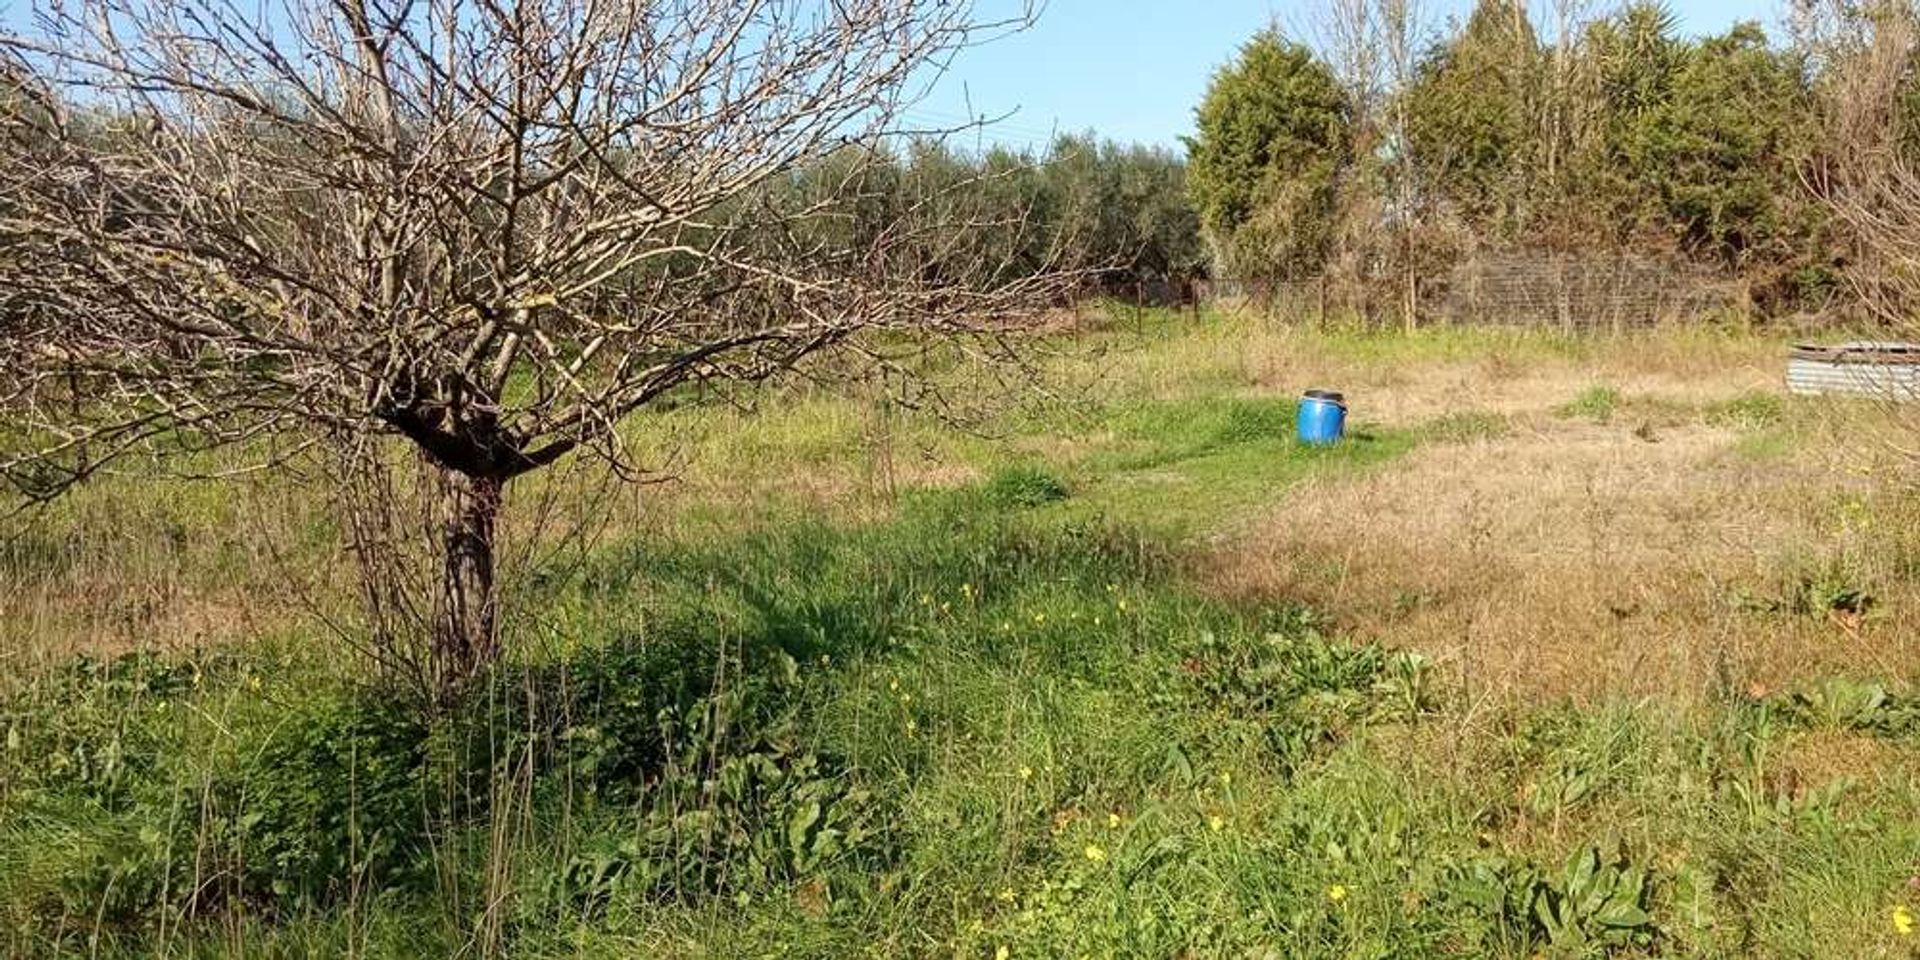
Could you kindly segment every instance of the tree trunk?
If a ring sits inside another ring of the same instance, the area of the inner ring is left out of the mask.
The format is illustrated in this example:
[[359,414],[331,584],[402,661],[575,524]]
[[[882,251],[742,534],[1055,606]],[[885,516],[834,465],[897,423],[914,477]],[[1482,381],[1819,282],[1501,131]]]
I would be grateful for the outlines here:
[[440,593],[435,607],[432,641],[434,681],[441,698],[450,697],[493,661],[498,649],[496,614],[494,541],[497,516],[502,502],[503,481],[495,477],[475,476],[443,470],[439,509],[442,562]]

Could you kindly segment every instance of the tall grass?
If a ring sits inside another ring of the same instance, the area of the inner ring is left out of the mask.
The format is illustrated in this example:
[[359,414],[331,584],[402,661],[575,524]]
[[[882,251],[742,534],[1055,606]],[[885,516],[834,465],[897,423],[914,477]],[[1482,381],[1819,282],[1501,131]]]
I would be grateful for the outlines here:
[[[1359,425],[1356,442],[1325,452],[1289,440],[1292,384],[1263,383],[1214,350],[1235,336],[1292,336],[1229,325],[1100,334],[1082,344],[1113,359],[1091,403],[1025,410],[999,436],[959,434],[905,417],[887,435],[907,483],[874,482],[875,433],[859,405],[812,396],[755,417],[676,411],[635,427],[638,442],[677,431],[697,448],[683,483],[612,505],[607,536],[522,578],[513,656],[463,705],[427,721],[358,678],[316,625],[291,617],[258,636],[166,652],[49,654],[0,698],[0,954],[20,956],[1425,956],[1740,955],[1901,957],[1913,947],[1894,922],[1920,854],[1920,707],[1905,676],[1807,677],[1785,691],[1726,687],[1704,704],[1650,700],[1490,705],[1420,654],[1370,644],[1287,597],[1235,595],[1204,582],[1211,536],[1300,487],[1386,473],[1423,444],[1495,444],[1518,428],[1504,412]],[[1330,339],[1329,353],[1408,367],[1475,354],[1474,333],[1459,342]],[[257,572],[218,561],[220,538],[180,513],[191,560],[176,575],[245,581]],[[1792,413],[1746,399],[1699,412],[1750,432],[1785,430]],[[7,570],[10,581],[61,584],[60,549]],[[1878,584],[1917,572],[1875,553],[1847,561]],[[1889,502],[1864,497],[1834,522],[1891,516]],[[1520,340],[1515,352],[1588,349]]]

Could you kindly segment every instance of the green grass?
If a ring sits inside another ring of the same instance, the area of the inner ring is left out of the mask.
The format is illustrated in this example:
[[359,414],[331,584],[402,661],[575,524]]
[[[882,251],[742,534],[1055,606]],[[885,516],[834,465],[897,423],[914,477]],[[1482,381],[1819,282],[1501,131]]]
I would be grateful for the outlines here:
[[1782,422],[1786,415],[1787,402],[1778,394],[1758,392],[1747,392],[1735,398],[1713,406],[1706,412],[1708,421],[1746,431],[1755,431],[1775,426]]
[[[222,956],[1159,957],[1907,956],[1890,919],[1920,855],[1920,787],[1900,761],[1818,784],[1784,776],[1790,759],[1831,740],[1896,761],[1920,746],[1920,702],[1893,678],[1822,678],[1765,699],[1730,690],[1702,708],[1648,702],[1489,708],[1456,688],[1452,670],[1341,634],[1312,610],[1284,603],[1232,603],[1195,587],[1188,564],[1202,537],[1272,503],[1302,481],[1384,469],[1418,444],[1498,439],[1508,421],[1470,412],[1399,430],[1359,424],[1350,442],[1320,450],[1292,442],[1292,402],[1238,394],[1185,356],[1220,331],[1156,329],[1127,363],[1191,373],[1175,397],[1134,384],[1077,407],[1030,406],[999,436],[971,436],[903,415],[892,434],[903,450],[931,449],[972,479],[874,494],[885,509],[838,511],[778,491],[792,473],[853,477],[872,409],[811,395],[754,416],[668,411],[634,425],[636,443],[692,435],[705,475],[770,493],[717,503],[662,500],[660,521],[530,577],[514,625],[515,655],[467,701],[429,723],[368,685],[317,626],[197,654],[71,660],[18,681],[0,700],[0,956]],[[1464,333],[1397,343],[1341,334],[1338,349],[1446,353],[1486,346]],[[1776,428],[1756,401],[1725,410],[1756,437]],[[61,548],[51,539],[47,558],[15,561],[14,576],[54,577]],[[1575,349],[1551,340],[1501,342],[1514,353]]]
[[1611,420],[1622,401],[1619,391],[1607,385],[1595,385],[1584,390],[1571,401],[1560,409],[1560,413],[1564,416],[1589,420],[1598,423],[1605,423]]
[[1077,493],[1054,508],[1062,518],[1116,520],[1174,539],[1204,532],[1280,495],[1289,485],[1316,473],[1359,470],[1392,460],[1412,447],[1413,438],[1401,432],[1355,427],[1344,442],[1324,448],[1299,444],[1294,438],[1294,401],[1231,398],[1137,403],[1118,406],[1100,425],[1101,434],[1112,440],[1074,463]]
[[[1920,704],[1874,689],[1818,685],[1775,707],[1735,697],[1701,718],[1626,703],[1522,717],[1462,767],[1445,689],[1421,660],[1329,638],[1308,610],[1230,607],[1172,585],[1173,554],[1118,527],[1035,522],[1033,505],[1002,502],[987,485],[912,499],[894,521],[847,527],[791,518],[748,538],[638,544],[609,551],[544,603],[568,645],[525,656],[461,712],[425,726],[331,679],[315,660],[255,653],[78,665],[7,706],[7,816],[0,820],[0,903],[16,954],[176,952],[446,954],[472,938],[489,863],[508,867],[498,937],[516,955],[850,955],[1172,955],[1199,945],[1228,957],[1268,948],[1289,956],[1581,954],[1580,941],[1673,953],[1822,952],[1827,943],[1889,943],[1884,916],[1920,843],[1920,795],[1898,778],[1812,795],[1769,779],[1773,756],[1803,730],[1847,730],[1901,744],[1920,736]],[[533,815],[504,842],[488,827],[517,802]],[[519,799],[505,786],[521,757],[531,762]],[[200,905],[186,892],[210,884],[221,896]]]

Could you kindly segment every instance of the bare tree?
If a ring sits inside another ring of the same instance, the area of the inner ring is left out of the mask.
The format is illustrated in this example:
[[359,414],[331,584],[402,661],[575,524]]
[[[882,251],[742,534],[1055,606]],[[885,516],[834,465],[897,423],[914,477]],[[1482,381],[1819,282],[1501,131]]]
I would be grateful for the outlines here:
[[1420,48],[1428,29],[1425,12],[1418,0],[1326,0],[1317,17],[1317,30],[1326,53],[1353,104],[1359,152],[1364,156],[1380,156],[1387,181],[1385,215],[1391,223],[1398,271],[1396,296],[1405,329],[1415,329],[1418,309],[1418,271],[1415,232],[1419,218],[1418,162],[1408,132],[1407,92],[1415,82]]
[[1417,191],[1418,164],[1409,130],[1406,93],[1415,81],[1417,46],[1420,40],[1422,14],[1416,0],[1375,0],[1380,34],[1386,53],[1386,70],[1389,84],[1394,93],[1388,120],[1389,137],[1393,152],[1395,192],[1395,213],[1402,278],[1401,307],[1405,329],[1411,333],[1417,325],[1418,285],[1414,230],[1419,217]]
[[972,225],[951,196],[918,198],[871,231],[844,228],[903,113],[958,50],[1024,24],[1034,10],[986,22],[959,0],[270,0],[71,0],[39,10],[33,29],[0,38],[0,365],[12,445],[0,466],[27,498],[48,497],[129,451],[240,444],[268,465],[319,438],[405,437],[425,457],[439,492],[437,589],[431,603],[433,686],[445,696],[498,653],[495,527],[509,481],[574,454],[626,465],[617,426],[624,416],[693,383],[757,381],[794,371],[816,352],[853,349],[885,363],[871,331],[993,335],[1015,328],[1057,291],[1057,276],[956,260]]
[[1315,10],[1313,29],[1333,71],[1351,99],[1355,124],[1369,127],[1379,125],[1378,113],[1383,99],[1390,90],[1389,81],[1383,74],[1380,5],[1398,0],[1327,0]]

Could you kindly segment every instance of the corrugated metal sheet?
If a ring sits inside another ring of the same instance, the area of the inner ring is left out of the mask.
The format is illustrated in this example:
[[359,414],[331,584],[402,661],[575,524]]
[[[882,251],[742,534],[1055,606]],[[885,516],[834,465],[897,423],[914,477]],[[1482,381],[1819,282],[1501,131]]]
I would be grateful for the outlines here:
[[1793,348],[1788,364],[1786,381],[1789,392],[1808,395],[1834,393],[1865,395],[1903,401],[1920,401],[1920,344],[1892,342],[1856,341],[1834,345],[1799,344]]

